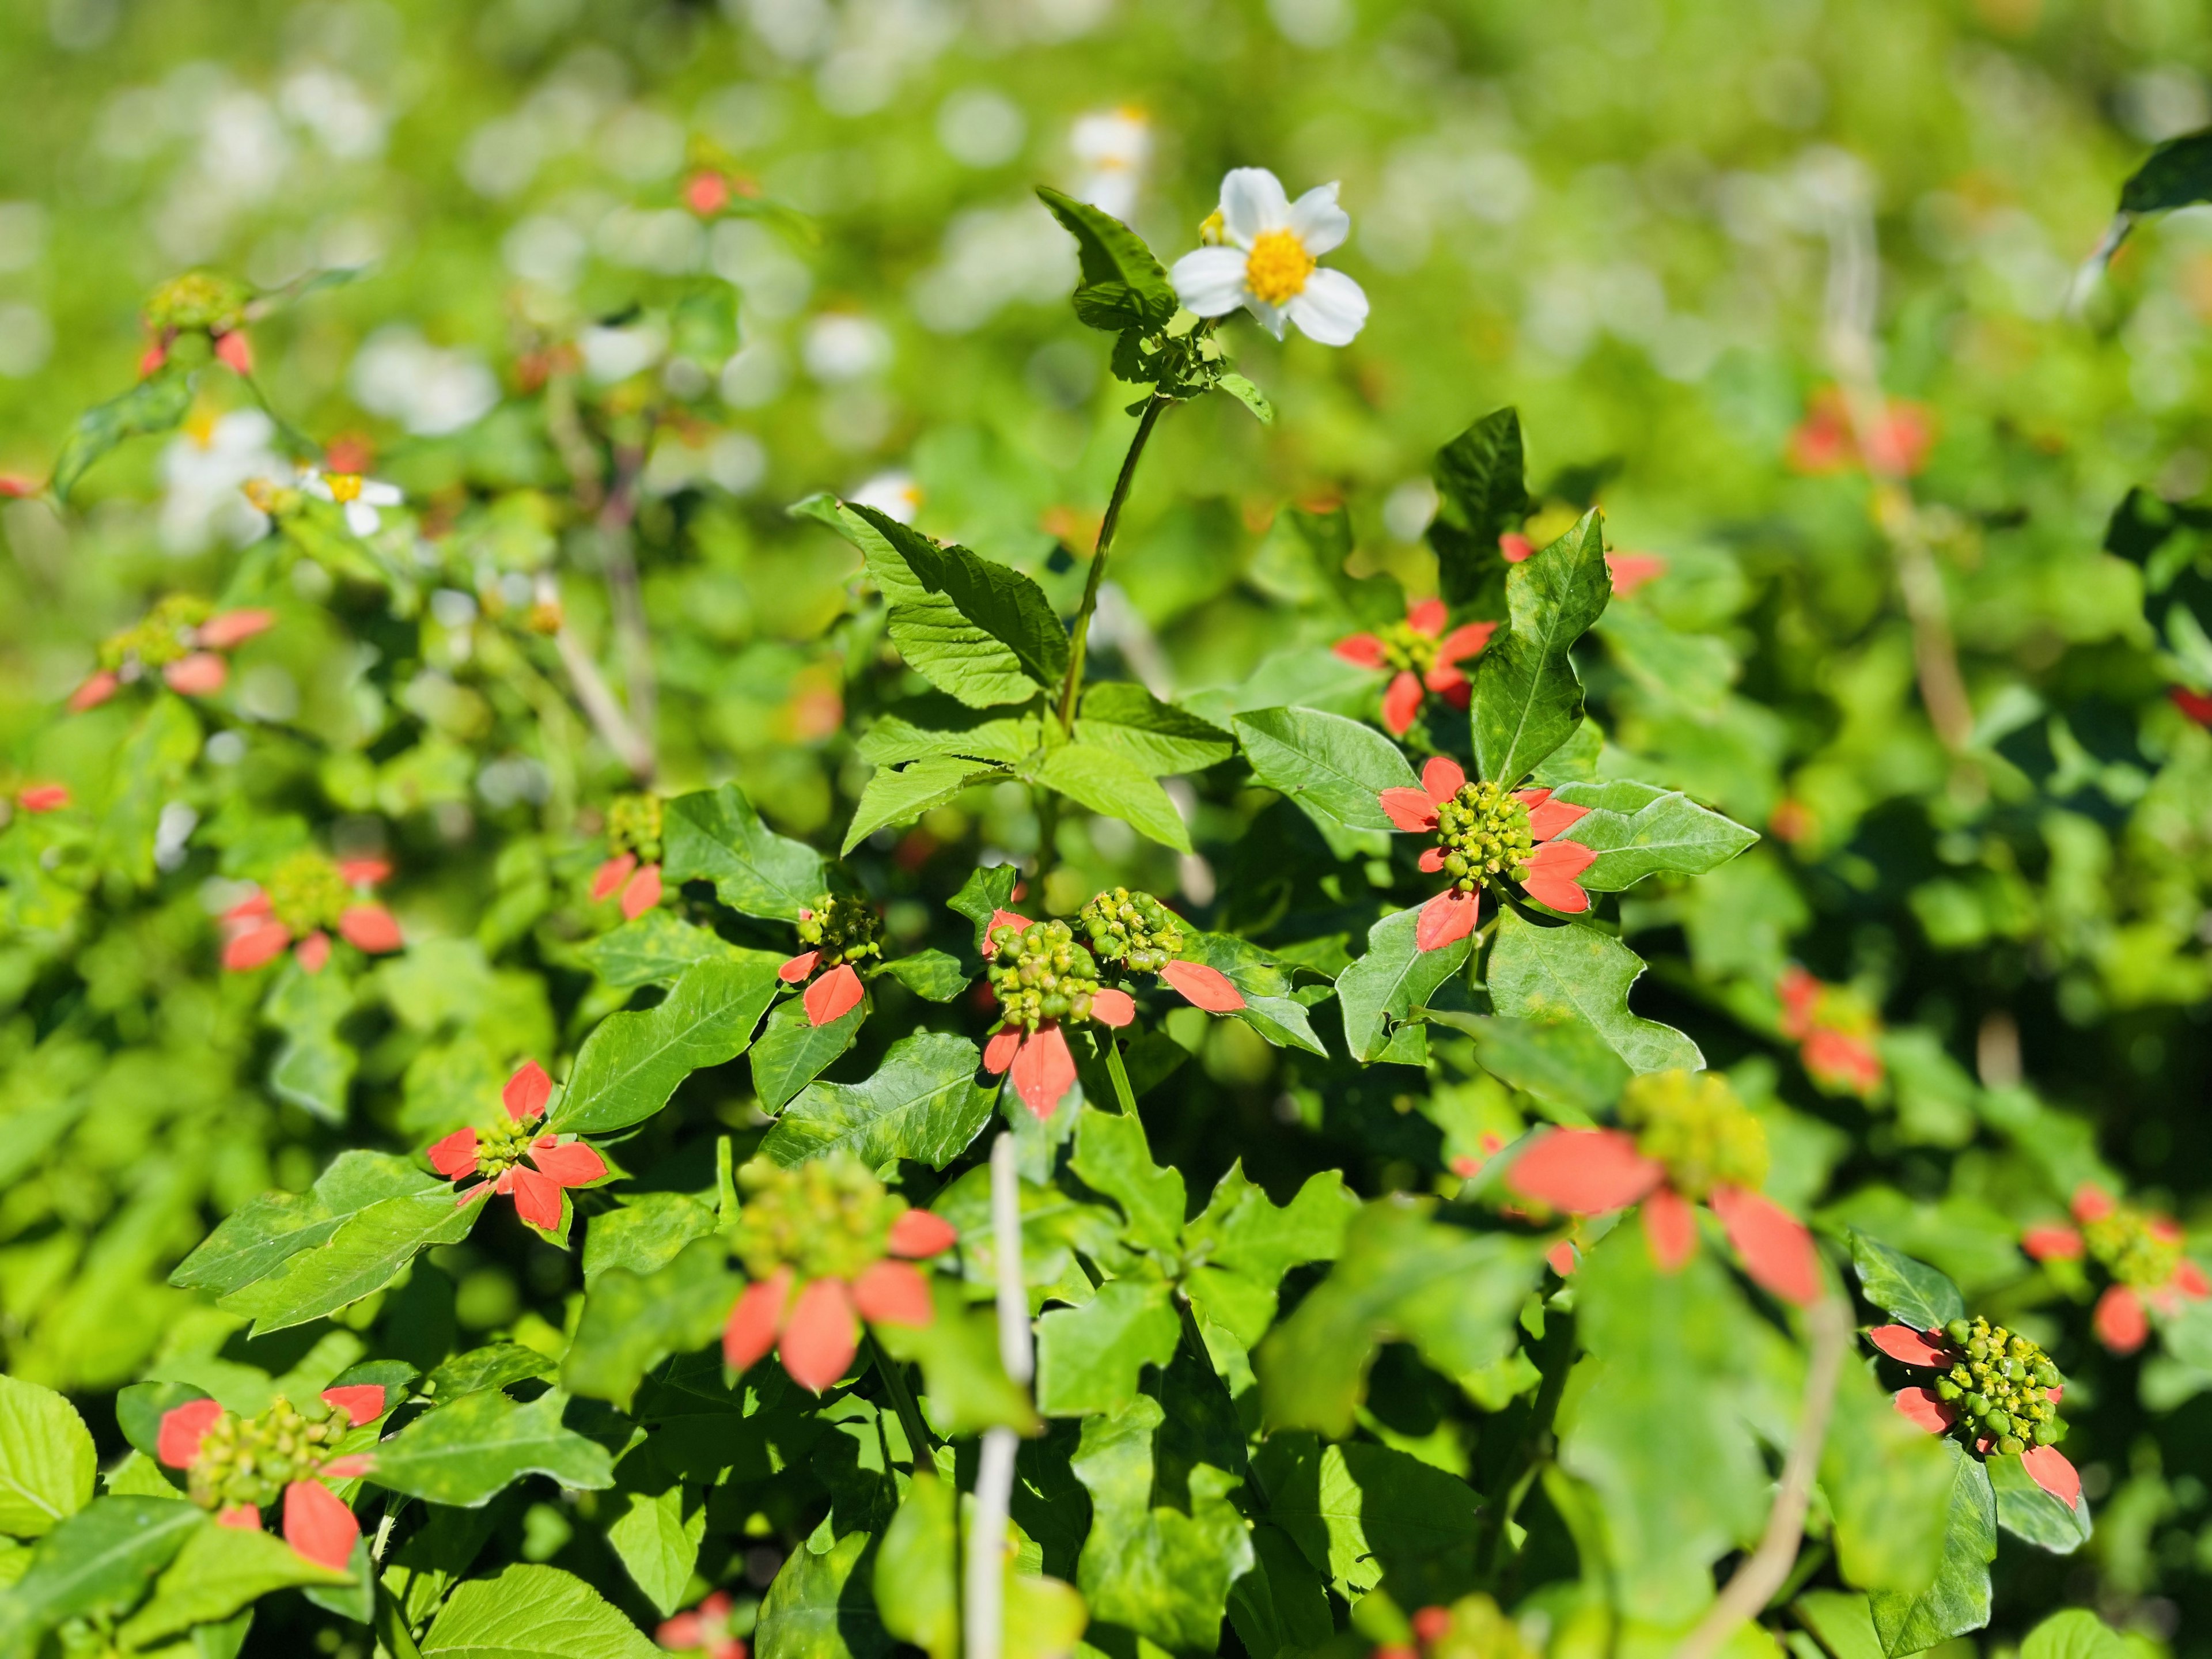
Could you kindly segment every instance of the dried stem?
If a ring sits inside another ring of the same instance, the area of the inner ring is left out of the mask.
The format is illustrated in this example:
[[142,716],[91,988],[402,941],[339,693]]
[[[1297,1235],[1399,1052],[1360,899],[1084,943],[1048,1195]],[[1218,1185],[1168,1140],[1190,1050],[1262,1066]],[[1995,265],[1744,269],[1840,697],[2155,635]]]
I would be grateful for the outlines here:
[[634,547],[634,524],[637,491],[647,454],[644,444],[617,449],[615,482],[597,518],[613,623],[623,662],[624,684],[632,724],[647,747],[649,768],[657,723],[657,679]]
[[599,734],[636,778],[642,781],[652,775],[655,763],[653,751],[634,728],[590,655],[565,623],[555,635],[555,643],[580,703]]
[[1786,1582],[1798,1555],[1811,1488],[1825,1443],[1851,1328],[1847,1308],[1839,1298],[1830,1294],[1814,1306],[1807,1316],[1810,1343],[1803,1401],[1796,1432],[1785,1459],[1767,1526],[1758,1547],[1733,1575],[1705,1617],[1675,1650],[1674,1659],[1707,1659],[1727,1642],[1741,1622],[1755,1618]]

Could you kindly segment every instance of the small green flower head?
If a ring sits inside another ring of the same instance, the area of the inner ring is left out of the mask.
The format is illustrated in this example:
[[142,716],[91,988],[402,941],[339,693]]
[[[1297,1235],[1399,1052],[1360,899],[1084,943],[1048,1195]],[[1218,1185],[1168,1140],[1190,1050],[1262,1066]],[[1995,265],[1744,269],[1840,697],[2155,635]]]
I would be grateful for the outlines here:
[[989,981],[1001,1004],[1006,1024],[1035,1030],[1048,1022],[1089,1018],[1092,996],[1101,988],[1097,963],[1064,921],[1033,922],[1018,934],[1009,926],[998,930],[996,960],[988,971]]
[[100,647],[98,657],[100,667],[112,672],[134,660],[145,668],[158,669],[181,659],[196,650],[192,630],[209,619],[212,608],[206,600],[191,595],[176,594],[163,598],[138,623],[108,637]]
[[147,300],[143,313],[148,326],[157,331],[193,330],[230,331],[240,325],[251,294],[243,284],[217,274],[203,270],[186,273],[161,283]]
[[2084,1221],[2081,1233],[2087,1250],[2119,1285],[2152,1290],[2169,1285],[2180,1264],[2184,1241],[2182,1232],[2169,1221],[2129,1203],[2118,1202],[2104,1213]]
[[1620,1105],[1621,1122],[1637,1133],[1638,1152],[1666,1167],[1669,1186],[1692,1201],[1705,1199],[1716,1187],[1725,1186],[1756,1192],[1763,1187],[1768,1167],[1768,1148],[1763,1124],[1740,1100],[1724,1078],[1712,1072],[1675,1069],[1632,1077],[1624,1090]]
[[1077,921],[1089,939],[1091,951],[1101,961],[1121,965],[1135,971],[1155,973],[1181,953],[1184,938],[1176,917],[1153,896],[1119,887],[1097,895],[1080,912]]
[[1528,807],[1498,784],[1486,780],[1468,781],[1437,807],[1437,840],[1443,870],[1457,890],[1473,895],[1486,883],[1508,878],[1522,882],[1534,851]]
[[356,902],[355,894],[336,863],[320,852],[304,848],[291,854],[276,865],[264,884],[272,915],[298,936],[337,927],[346,908]]
[[879,957],[883,925],[875,907],[866,900],[826,893],[800,915],[797,933],[805,946],[819,951],[818,971]]
[[1411,1621],[1417,1641],[1428,1659],[1537,1659],[1540,1650],[1528,1642],[1514,1620],[1502,1610],[1490,1595],[1477,1593],[1464,1596],[1447,1607],[1428,1607],[1415,1612]]
[[660,860],[663,824],[663,803],[659,797],[646,793],[627,793],[616,797],[607,810],[607,836],[614,851],[635,853],[641,862],[651,863]]
[[217,1510],[236,1505],[263,1507],[276,1502],[289,1482],[312,1478],[331,1455],[349,1428],[347,1414],[339,1407],[321,1421],[311,1421],[281,1395],[264,1413],[251,1419],[225,1412],[207,1431],[188,1471],[188,1492],[192,1501],[204,1508]]
[[1978,1316],[1950,1321],[1943,1333],[1954,1352],[1950,1367],[1936,1377],[1934,1386],[1938,1398],[1952,1406],[1958,1414],[1958,1425],[1970,1442],[1988,1438],[1998,1454],[2014,1456],[2033,1446],[2052,1446],[2063,1437],[2066,1427],[2048,1391],[2062,1387],[2061,1373],[2041,1348],[2029,1340]]
[[801,1283],[824,1277],[850,1280],[885,1255],[892,1224],[908,1207],[904,1200],[889,1194],[866,1166],[850,1154],[841,1152],[789,1168],[755,1158],[736,1171],[744,1204],[732,1237],[732,1248],[750,1279],[763,1280],[787,1266]]

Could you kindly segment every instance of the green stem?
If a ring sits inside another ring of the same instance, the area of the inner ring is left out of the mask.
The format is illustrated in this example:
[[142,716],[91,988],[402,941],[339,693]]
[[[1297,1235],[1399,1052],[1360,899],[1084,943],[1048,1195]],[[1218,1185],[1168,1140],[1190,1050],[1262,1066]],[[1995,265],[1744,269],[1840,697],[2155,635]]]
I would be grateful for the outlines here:
[[1105,1052],[1105,1063],[1121,1109],[1126,1115],[1133,1117],[1137,1115],[1136,1104],[1118,1045],[1109,1030],[1101,1037]]
[[1071,732],[1085,669],[1087,634],[1121,514],[1132,485],[1139,458],[1160,416],[1174,400],[1157,391],[1145,407],[1119,472],[1103,520],[1081,605],[1071,632],[1069,663],[1060,699],[1060,716],[1064,731]]
[[869,1340],[877,1370],[882,1377],[909,1443],[914,1466],[918,1468],[932,1467],[931,1456],[935,1443],[897,1362],[885,1353],[872,1334]]
[[1044,884],[1055,857],[1060,798],[1054,791],[1040,786],[1034,791],[1039,836],[1035,869],[1031,884],[1035,903],[1042,909],[1044,904]]
[[1540,1344],[1539,1365],[1543,1379],[1514,1445],[1483,1495],[1480,1520],[1483,1529],[1478,1547],[1477,1573],[1487,1583],[1492,1577],[1510,1518],[1541,1460],[1549,1454],[1546,1443],[1575,1355],[1574,1319],[1571,1314],[1552,1309],[1546,1313],[1546,1334]]

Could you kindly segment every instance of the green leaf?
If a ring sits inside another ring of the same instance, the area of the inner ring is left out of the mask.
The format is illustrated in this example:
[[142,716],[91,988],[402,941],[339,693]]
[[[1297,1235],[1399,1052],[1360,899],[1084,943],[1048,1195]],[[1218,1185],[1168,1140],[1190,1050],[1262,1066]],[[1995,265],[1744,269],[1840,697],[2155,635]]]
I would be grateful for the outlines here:
[[41,1634],[68,1620],[124,1610],[137,1599],[147,1582],[169,1563],[192,1534],[212,1524],[205,1511],[173,1498],[121,1496],[99,1498],[48,1532],[30,1552],[28,1568],[0,1600],[0,1654],[34,1654]]
[[1940,1564],[1953,1473],[1940,1437],[1929,1435],[1895,1411],[1893,1400],[1865,1364],[1850,1364],[1841,1376],[1820,1472],[1820,1482],[1835,1520],[1832,1537],[1844,1581],[1858,1588],[1917,1594],[1929,1587]]
[[2212,129],[2188,133],[2159,143],[2124,184],[2118,205],[2123,214],[2137,215],[2163,211],[2212,199]]
[[1369,928],[1367,951],[1337,976],[1336,989],[1348,1052],[1355,1060],[1371,1061],[1388,1047],[1390,1024],[1407,1020],[1466,965],[1473,941],[1467,937],[1427,952],[1418,949],[1419,908],[1389,915]]
[[641,1593],[665,1618],[684,1605],[686,1588],[696,1565],[707,1519],[703,1498],[696,1495],[688,1501],[682,1480],[660,1470],[648,1443],[626,1455],[617,1473],[617,1488],[608,1502],[614,1517],[606,1523],[606,1540]]
[[874,1597],[884,1627],[891,1637],[922,1649],[933,1659],[958,1659],[961,1638],[961,1613],[957,1571],[958,1540],[956,1531],[957,1491],[933,1474],[917,1468],[902,1504],[884,1533],[872,1580]]
[[687,1194],[656,1191],[636,1194],[613,1209],[592,1217],[583,1245],[581,1267],[587,1286],[603,1273],[617,1267],[635,1273],[651,1273],[673,1259],[688,1243],[716,1230],[716,1213],[708,1204]]
[[813,906],[824,892],[826,879],[822,857],[810,847],[769,830],[745,795],[732,783],[680,797],[665,803],[663,876],[671,885],[695,879],[711,879],[722,902],[744,914],[768,920],[797,921],[800,910]]
[[[1034,579],[1011,567],[982,558],[962,545],[940,543],[869,506],[848,504],[844,510],[863,520],[897,553],[913,578],[928,594],[949,599],[962,617],[1000,642],[1014,657],[1023,672],[1042,689],[1057,685],[1067,672],[1070,651],[1067,629]],[[894,617],[892,635],[905,648]]]
[[562,1097],[545,1121],[548,1131],[595,1134],[624,1127],[657,1114],[683,1080],[696,1070],[726,1063],[746,1051],[763,1013],[778,992],[780,961],[769,952],[750,952],[744,961],[708,960],[686,969],[663,1001],[648,1010],[611,1015],[584,1041]]
[[327,1123],[343,1122],[346,1115],[348,1093],[357,1060],[353,1048],[338,1037],[337,1024],[355,1006],[354,987],[338,973],[308,975],[294,961],[285,962],[263,1006],[265,1019],[285,1034],[285,1041],[271,1066],[270,1089],[280,1099],[299,1107]]
[[1429,1203],[1389,1199],[1366,1205],[1349,1221],[1340,1253],[1328,1274],[1261,1344],[1257,1358],[1265,1414],[1271,1423],[1341,1437],[1351,1431],[1367,1370],[1382,1341],[1409,1340],[1434,1368],[1454,1378],[1477,1371],[1515,1350],[1515,1316],[1543,1267],[1540,1240],[1468,1231],[1431,1220]]
[[1235,714],[1232,724],[1258,782],[1295,799],[1302,807],[1352,830],[1390,831],[1395,829],[1380,805],[1379,794],[1387,788],[1418,787],[1418,781],[1399,747],[1371,727],[1343,716],[1302,708],[1276,708]]
[[922,1365],[928,1416],[936,1431],[948,1437],[971,1435],[994,1426],[1010,1426],[1026,1435],[1041,1426],[1024,1389],[1007,1378],[1000,1358],[995,1314],[989,1307],[969,1310],[953,1283],[940,1276],[931,1278],[933,1317],[927,1327],[883,1325],[872,1327],[872,1340],[894,1360]]
[[599,1490],[612,1485],[611,1462],[605,1448],[561,1425],[568,1395],[554,1389],[524,1405],[494,1389],[485,1389],[438,1406],[378,1445],[370,1480],[434,1503],[477,1508],[526,1474],[545,1474],[572,1490]]
[[92,1437],[77,1411],[63,1395],[39,1385],[0,1373],[0,1533],[24,1538],[42,1537],[61,1521],[82,1509],[93,1496],[98,1460]]
[[197,1625],[221,1622],[277,1589],[313,1585],[344,1585],[352,1582],[348,1573],[307,1559],[280,1538],[264,1533],[210,1525],[191,1532],[176,1558],[155,1584],[152,1595],[117,1632],[126,1646],[140,1649]]
[[1121,750],[1078,739],[1049,750],[1031,775],[1032,781],[1054,790],[1097,814],[1121,819],[1153,841],[1184,854],[1192,850],[1187,826],[1171,799],[1146,770]]
[[1128,1237],[1139,1245],[1165,1253],[1174,1253],[1180,1240],[1188,1197],[1181,1172],[1155,1166],[1141,1121],[1133,1115],[1104,1112],[1085,1106],[1079,1117],[1071,1169],[1086,1185],[1114,1200],[1128,1219]]
[[766,952],[750,951],[721,939],[711,930],[684,921],[664,907],[650,910],[578,948],[577,957],[610,988],[626,988],[673,981],[692,964],[709,959],[740,960],[767,956],[778,963],[782,959]]
[[423,1389],[441,1403],[484,1389],[502,1389],[517,1381],[552,1376],[559,1363],[537,1350],[510,1341],[498,1341],[453,1357],[434,1370],[424,1380]]
[[1942,1564],[1930,1587],[1917,1595],[1877,1590],[1869,1595],[1869,1607],[1884,1655],[1896,1659],[1986,1626],[1992,1605],[1989,1564],[1996,1559],[1997,1542],[1996,1501],[1989,1476],[1982,1462],[1948,1438],[1942,1443],[1954,1461],[1953,1480]]
[[1243,1174],[1240,1159],[1218,1182],[1205,1211],[1183,1228],[1184,1288],[1200,1310],[1249,1349],[1273,1322],[1279,1283],[1289,1268],[1310,1261],[1334,1261],[1341,1250],[1345,1231],[1360,1207],[1336,1170],[1310,1176],[1288,1205],[1278,1206]]
[[1215,383],[1217,388],[1235,398],[1264,424],[1271,424],[1275,417],[1273,405],[1255,385],[1243,374],[1232,372],[1221,376]]
[[754,1646],[762,1659],[886,1659],[894,1645],[870,1593],[875,1540],[867,1532],[854,1531],[838,1539],[823,1553],[804,1547],[791,1552],[761,1603]]
[[1039,186],[1036,194],[1077,242],[1082,277],[1072,298],[1076,314],[1085,325],[1112,334],[1131,330],[1150,332],[1164,328],[1176,311],[1176,299],[1166,271],[1140,237],[1114,216],[1048,186]]
[[1429,536],[1437,556],[1439,584],[1447,604],[1456,608],[1474,602],[1503,567],[1499,536],[1518,526],[1530,507],[1523,477],[1522,440],[1516,409],[1508,406],[1485,416],[1437,451],[1434,470],[1443,509]]
[[1126,682],[1105,682],[1091,684],[1084,694],[1075,725],[1075,735],[1084,743],[1115,750],[1154,777],[1202,770],[1228,758],[1237,751],[1231,734],[1183,709],[1159,701],[1141,685]]
[[1702,874],[1735,857],[1759,840],[1757,833],[1693,803],[1686,794],[1620,781],[1604,784],[1569,783],[1556,789],[1553,799],[1591,809],[1558,838],[1595,849],[1598,856],[1575,879],[1591,892],[1617,892],[1654,873]]
[[456,1589],[419,1645],[422,1659],[656,1659],[661,1650],[586,1583],[556,1568],[517,1563],[491,1577],[464,1581]]
[[2036,1484],[2021,1457],[1992,1455],[1985,1460],[1985,1468],[1994,1493],[1998,1525],[2019,1538],[2058,1555],[2071,1554],[2091,1538],[2094,1528],[2087,1496],[2081,1496],[2074,1506]]
[[2121,1659],[2130,1649],[2126,1638],[2102,1621],[2095,1613],[2085,1608],[2068,1608],[2045,1620],[2027,1635],[2019,1650],[2020,1659]]
[[986,927],[997,910],[1012,908],[1013,889],[1020,881],[1020,869],[1010,862],[979,866],[970,872],[956,894],[947,902],[948,907],[970,921],[974,930],[973,941],[975,951],[981,951]]
[[933,693],[898,703],[878,717],[854,745],[861,758],[878,767],[902,765],[912,761],[935,757],[952,757],[1007,766],[1019,763],[1043,743],[1044,719],[1035,712],[1012,715],[971,708],[942,694]]
[[858,1085],[812,1082],[790,1103],[760,1146],[761,1154],[781,1164],[793,1165],[843,1150],[874,1170],[908,1158],[941,1170],[968,1148],[989,1119],[998,1087],[976,1083],[981,1056],[972,1041],[949,1034],[921,1032],[895,1042],[875,1075]]
[[1957,1285],[1944,1273],[1853,1228],[1850,1238],[1854,1265],[1866,1299],[1917,1331],[1933,1331],[1966,1315],[1966,1303]]
[[66,503],[76,483],[95,462],[128,438],[173,429],[191,408],[194,390],[192,375],[172,364],[143,379],[130,389],[82,414],[63,444],[53,469],[51,486],[58,501]]
[[1306,1002],[1292,996],[1292,971],[1265,951],[1233,934],[1207,933],[1184,925],[1185,957],[1213,968],[1234,983],[1244,998],[1244,1007],[1233,1014],[1275,1047],[1297,1047],[1325,1058],[1328,1051],[1312,1028]]
[[[1884,1659],[1865,1595],[1826,1590],[1806,1592],[1790,1604],[1790,1611],[1837,1659]],[[1946,1496],[1949,1487],[1946,1468]]]
[[954,1001],[973,982],[955,957],[932,948],[908,956],[895,958],[884,965],[883,971],[925,1000],[940,1003]]
[[880,764],[865,787],[841,848],[841,855],[848,854],[878,829],[909,824],[933,808],[951,800],[970,787],[1006,775],[998,768],[980,766],[964,758],[938,757],[916,760],[900,769]]
[[339,1310],[387,1285],[423,1249],[459,1242],[468,1235],[483,1208],[482,1201],[457,1205],[451,1185],[437,1182],[426,1190],[373,1204],[345,1220],[325,1243],[289,1256],[273,1271],[220,1299],[221,1309],[252,1317],[254,1335],[295,1326]]
[[562,1363],[562,1386],[578,1395],[608,1401],[626,1411],[644,1374],[672,1355],[701,1349],[718,1337],[744,1281],[729,1267],[727,1244],[718,1236],[695,1238],[665,1265],[648,1273],[611,1267],[591,1282],[573,1340]]
[[1117,1412],[1137,1397],[1141,1370],[1147,1364],[1164,1368],[1174,1356],[1182,1328],[1166,1283],[1116,1278],[1100,1286],[1094,1298],[1079,1307],[1053,1309],[1036,1322],[1036,1384],[1038,1409],[1055,1417]]
[[1251,1535],[1255,1558],[1255,1568],[1231,1585],[1228,1612],[1232,1624],[1251,1659],[1278,1659],[1278,1656],[1319,1648],[1336,1632],[1324,1581],[1285,1531],[1263,1522],[1253,1526]]
[[1327,1576],[1336,1592],[1353,1601],[1388,1579],[1393,1600],[1416,1605],[1447,1603],[1474,1585],[1477,1495],[1467,1481],[1401,1451],[1368,1443],[1320,1446],[1309,1434],[1285,1433],[1271,1436],[1254,1461],[1254,1473],[1267,1490],[1267,1517],[1293,1538],[1312,1567]]
[[1188,1468],[1187,1503],[1174,1508],[1152,1504],[1156,1474],[1154,1437],[1165,1417],[1159,1401],[1141,1394],[1117,1413],[1086,1419],[1070,1468],[1092,1497],[1093,1522],[1079,1559],[1077,1583],[1097,1620],[1123,1626],[1173,1652],[1215,1652],[1231,1584],[1249,1569],[1255,1558],[1247,1525],[1226,1495],[1236,1481],[1223,1471],[1202,1462]]
[[1479,1062],[1493,1076],[1566,1115],[1567,1121],[1586,1122],[1616,1102],[1631,1070],[1592,1025],[1580,1019],[1539,1020],[1475,1016],[1440,1011],[1429,1018],[1474,1036]]
[[1583,691],[1569,655],[1573,645],[1602,614],[1611,592],[1599,517],[1595,509],[1556,543],[1510,568],[1506,579],[1508,626],[1492,640],[1475,666],[1472,712],[1475,757],[1480,776],[1504,785],[1519,781],[1571,737],[1583,714]]
[[774,1010],[751,1054],[751,1075],[763,1111],[777,1112],[852,1046],[871,1006],[866,998],[836,1019],[819,1027],[810,1024],[802,998],[792,998]]
[[222,1296],[266,1275],[289,1256],[326,1242],[349,1219],[378,1203],[435,1189],[451,1192],[406,1158],[357,1149],[339,1152],[305,1194],[276,1190],[251,1200],[228,1216],[170,1274],[171,1284]]
[[1629,989],[1645,968],[1641,959],[1620,940],[1586,923],[1551,926],[1532,923],[1510,908],[1502,915],[1486,972],[1494,1011],[1502,1017],[1549,1022],[1571,1018],[1587,1024],[1634,1073],[1702,1068],[1705,1060],[1692,1040],[1674,1028],[1632,1014],[1627,1002]]

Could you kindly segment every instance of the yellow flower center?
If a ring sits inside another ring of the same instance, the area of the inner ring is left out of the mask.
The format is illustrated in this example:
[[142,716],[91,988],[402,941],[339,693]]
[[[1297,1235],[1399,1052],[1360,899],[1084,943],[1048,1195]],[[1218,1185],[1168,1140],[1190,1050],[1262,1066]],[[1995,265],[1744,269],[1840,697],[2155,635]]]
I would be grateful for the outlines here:
[[1287,229],[1265,232],[1255,237],[1248,255],[1246,283],[1255,296],[1268,305],[1281,306],[1303,291],[1317,263],[1295,233]]
[[333,501],[340,504],[350,503],[361,496],[364,480],[357,474],[327,474],[326,480]]

